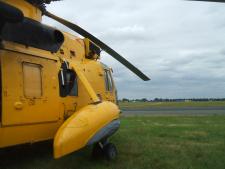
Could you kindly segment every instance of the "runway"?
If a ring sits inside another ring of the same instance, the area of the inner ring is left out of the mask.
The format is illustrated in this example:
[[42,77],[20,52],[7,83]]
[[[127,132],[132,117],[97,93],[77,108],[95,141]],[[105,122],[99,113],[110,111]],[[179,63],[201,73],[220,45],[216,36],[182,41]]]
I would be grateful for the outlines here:
[[127,116],[132,115],[225,115],[225,107],[187,107],[177,108],[165,107],[163,108],[149,108],[130,110],[132,109],[126,110],[122,110],[122,115]]

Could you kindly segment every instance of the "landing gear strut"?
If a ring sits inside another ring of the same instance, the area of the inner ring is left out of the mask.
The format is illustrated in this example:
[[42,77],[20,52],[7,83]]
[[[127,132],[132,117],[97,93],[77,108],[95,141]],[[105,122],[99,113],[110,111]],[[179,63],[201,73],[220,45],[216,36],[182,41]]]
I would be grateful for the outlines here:
[[107,141],[103,142],[104,143],[100,142],[94,145],[92,153],[92,155],[94,158],[98,158],[104,156],[107,160],[112,161],[110,160],[115,160],[117,156],[118,153],[115,145],[111,143],[110,143]]
[[118,153],[115,145],[111,143],[109,143],[103,147],[103,152],[105,156],[108,160],[115,160],[117,156]]

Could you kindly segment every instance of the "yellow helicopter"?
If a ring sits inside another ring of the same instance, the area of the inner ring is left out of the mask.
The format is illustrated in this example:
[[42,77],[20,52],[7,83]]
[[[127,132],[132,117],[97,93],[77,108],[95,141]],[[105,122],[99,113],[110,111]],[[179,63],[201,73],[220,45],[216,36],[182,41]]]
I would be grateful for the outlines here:
[[[45,5],[50,3],[56,0],[0,0],[0,68],[1,72],[0,77],[0,148],[8,147],[27,143],[31,143],[54,139],[53,149],[55,158],[59,158],[76,151],[86,146],[94,145],[93,152],[94,155],[103,154],[109,159],[114,159],[117,154],[116,146],[109,142],[108,138],[114,134],[119,128],[120,124],[120,111],[117,104],[117,91],[112,76],[112,70],[108,67],[100,62],[100,54],[102,49],[125,66],[142,79],[146,81],[150,79],[115,51],[98,39],[80,27],[54,15],[46,10]],[[84,37],[84,39],[80,38],[41,23],[42,16],[47,16],[63,24]]]

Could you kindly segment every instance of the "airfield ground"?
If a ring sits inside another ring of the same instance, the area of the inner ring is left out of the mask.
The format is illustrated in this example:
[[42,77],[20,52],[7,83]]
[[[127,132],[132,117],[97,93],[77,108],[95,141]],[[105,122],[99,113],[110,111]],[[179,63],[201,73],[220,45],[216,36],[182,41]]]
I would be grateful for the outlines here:
[[[90,157],[91,148],[87,148],[58,160],[54,160],[52,157],[52,146],[51,142],[40,143],[29,146],[21,146],[0,151],[0,169],[85,169],[225,169],[225,114],[215,114],[214,110],[212,109],[210,114],[197,114],[198,110],[191,109],[196,112],[193,114],[173,114],[172,116],[168,114],[162,113],[158,115],[156,114],[124,114],[121,120],[121,129],[116,135],[112,137],[111,141],[116,144],[119,152],[119,155],[116,161],[111,162],[101,159],[95,160]],[[173,109],[193,107],[205,107],[203,106],[186,106],[173,106]],[[220,104],[216,106],[211,104],[208,108],[215,107],[221,109],[225,104]],[[168,107],[166,106],[161,106],[159,108]],[[125,108],[121,106],[123,110]]]
[[161,109],[178,108],[204,108],[215,107],[213,108],[221,107],[225,108],[225,101],[203,101],[201,102],[120,102],[119,104],[121,109],[128,110],[136,110],[155,109]]

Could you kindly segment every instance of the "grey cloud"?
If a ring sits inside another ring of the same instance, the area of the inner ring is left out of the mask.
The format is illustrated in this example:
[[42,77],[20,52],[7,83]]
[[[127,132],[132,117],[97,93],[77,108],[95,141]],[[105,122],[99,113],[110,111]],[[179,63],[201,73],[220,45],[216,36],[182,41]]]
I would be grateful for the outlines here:
[[[87,30],[100,38],[147,74],[151,76],[152,81],[148,82],[144,82],[139,79],[110,56],[104,53],[101,60],[113,68],[115,80],[118,88],[120,98],[125,97],[138,98],[170,97],[174,98],[193,97],[225,97],[225,50],[224,46],[225,38],[225,5],[221,4],[211,3],[193,2],[178,0],[145,0],[141,1],[135,0],[127,0],[119,1],[115,0],[107,1],[101,0],[91,1],[75,0],[64,0],[66,1],[52,3],[47,9],[56,14],[80,25]],[[66,31],[73,32],[61,25],[45,17],[43,22],[52,25]]]

